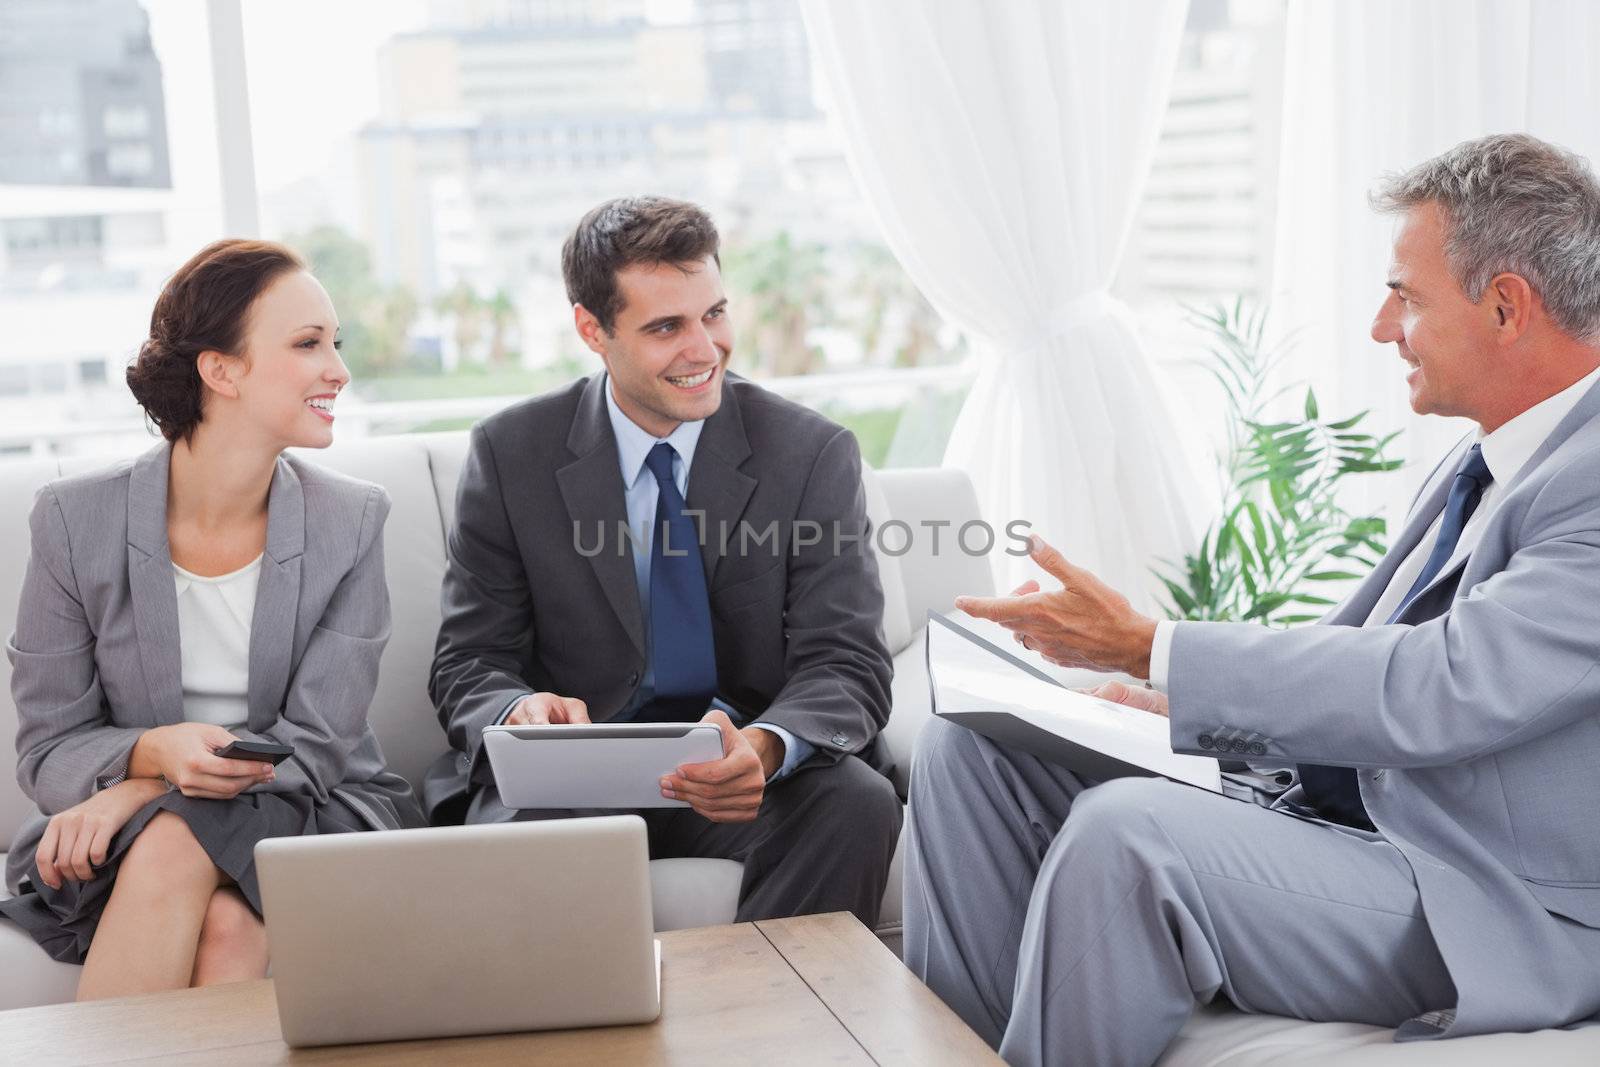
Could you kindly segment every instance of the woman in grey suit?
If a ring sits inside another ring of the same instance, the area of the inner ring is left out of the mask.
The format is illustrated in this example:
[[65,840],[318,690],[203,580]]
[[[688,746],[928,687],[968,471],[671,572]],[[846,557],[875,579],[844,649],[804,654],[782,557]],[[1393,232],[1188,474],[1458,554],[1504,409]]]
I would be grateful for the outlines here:
[[[130,388],[166,440],[139,458],[89,475],[59,479],[39,491],[31,516],[32,545],[15,632],[8,644],[18,722],[19,779],[40,809],[11,846],[6,881],[19,895],[0,905],[57,959],[84,963],[79,1000],[263,976],[268,960],[253,861],[254,844],[265,837],[421,825],[421,816],[406,782],[388,771],[366,717],[391,619],[381,549],[388,499],[381,488],[337,475],[283,453],[289,446],[324,447],[332,442],[333,402],[350,377],[337,351],[337,320],[327,295],[293,251],[265,242],[221,241],[201,251],[174,275],[154,306],[150,335],[127,374]],[[217,755],[235,739],[292,746],[281,765]]]

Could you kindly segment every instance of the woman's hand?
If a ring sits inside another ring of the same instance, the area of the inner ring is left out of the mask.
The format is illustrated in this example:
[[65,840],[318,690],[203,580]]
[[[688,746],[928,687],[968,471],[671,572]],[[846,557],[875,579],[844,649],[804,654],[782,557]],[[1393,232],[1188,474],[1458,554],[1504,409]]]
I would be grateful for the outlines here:
[[85,882],[95,877],[94,867],[104,864],[110,843],[117,833],[144,805],[162,794],[166,788],[157,781],[149,778],[128,780],[94,794],[87,800],[51,817],[37,847],[35,861],[41,880],[52,889],[60,889],[66,880]]
[[129,756],[129,778],[164,778],[186,796],[210,799],[231,799],[251,786],[274,781],[276,772],[271,764],[256,760],[238,760],[219,757],[214,753],[237,739],[227,729],[211,724],[185,722],[151,729],[142,734]]

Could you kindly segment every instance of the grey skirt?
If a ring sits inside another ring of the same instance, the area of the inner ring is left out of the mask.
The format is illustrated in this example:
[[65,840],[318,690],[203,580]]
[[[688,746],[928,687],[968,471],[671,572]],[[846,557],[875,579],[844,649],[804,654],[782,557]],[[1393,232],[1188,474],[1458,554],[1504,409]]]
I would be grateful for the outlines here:
[[87,882],[65,881],[60,889],[53,889],[39,880],[35,866],[16,897],[0,901],[0,914],[17,923],[56,960],[80,965],[85,959],[123,856],[141,831],[162,810],[180,816],[219,870],[231,878],[255,912],[261,915],[261,904],[254,863],[254,844],[267,838],[365,830],[366,826],[337,803],[318,808],[310,797],[267,793],[244,794],[230,800],[192,799],[173,789],[145,805],[114,837],[104,863],[95,867],[96,877]]

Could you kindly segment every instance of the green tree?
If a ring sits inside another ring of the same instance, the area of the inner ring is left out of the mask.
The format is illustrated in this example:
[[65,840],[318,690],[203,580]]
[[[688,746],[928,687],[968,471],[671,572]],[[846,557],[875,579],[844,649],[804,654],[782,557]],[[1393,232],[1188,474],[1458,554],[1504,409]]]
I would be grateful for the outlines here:
[[520,354],[511,350],[510,343],[519,325],[519,319],[516,306],[510,294],[503,288],[498,288],[485,303],[485,311],[489,321],[490,337],[488,358],[491,365],[498,367],[513,361]]
[[454,287],[437,297],[434,302],[434,310],[451,320],[458,358],[463,361],[475,360],[487,317],[488,304],[466,281],[459,281]]
[[903,331],[894,348],[891,364],[897,367],[914,367],[935,361],[940,352],[938,333],[942,319],[912,282],[891,252],[884,245],[864,242],[852,247],[854,270],[853,288],[863,301],[863,309],[857,327],[867,357],[871,359],[883,343],[888,323],[898,312],[904,323]]
[[370,252],[363,242],[337,226],[325,225],[289,238],[287,243],[301,253],[328,292],[340,319],[344,358],[356,377],[390,374],[413,368],[409,344],[410,333],[419,309],[415,296],[406,286],[385,286],[373,272]]
[[823,245],[813,242],[796,243],[786,230],[760,240],[732,243],[722,261],[729,288],[744,299],[736,301],[741,350],[753,353],[753,364],[773,376],[809,374],[821,364],[821,349],[807,341],[811,328],[832,322],[833,307],[826,251]]

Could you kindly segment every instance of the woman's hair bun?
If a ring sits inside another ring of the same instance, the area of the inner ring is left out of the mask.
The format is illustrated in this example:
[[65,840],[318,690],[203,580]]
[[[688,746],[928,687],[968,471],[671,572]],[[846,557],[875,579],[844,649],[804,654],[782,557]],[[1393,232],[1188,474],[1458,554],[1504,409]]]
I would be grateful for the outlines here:
[[259,295],[281,274],[307,268],[301,257],[287,247],[271,242],[230,239],[209,244],[181,267],[167,282],[153,309],[149,334],[125,373],[129,389],[150,420],[168,441],[189,440],[202,417],[203,387],[196,362],[200,353],[212,350],[236,356],[241,354],[251,306]]

